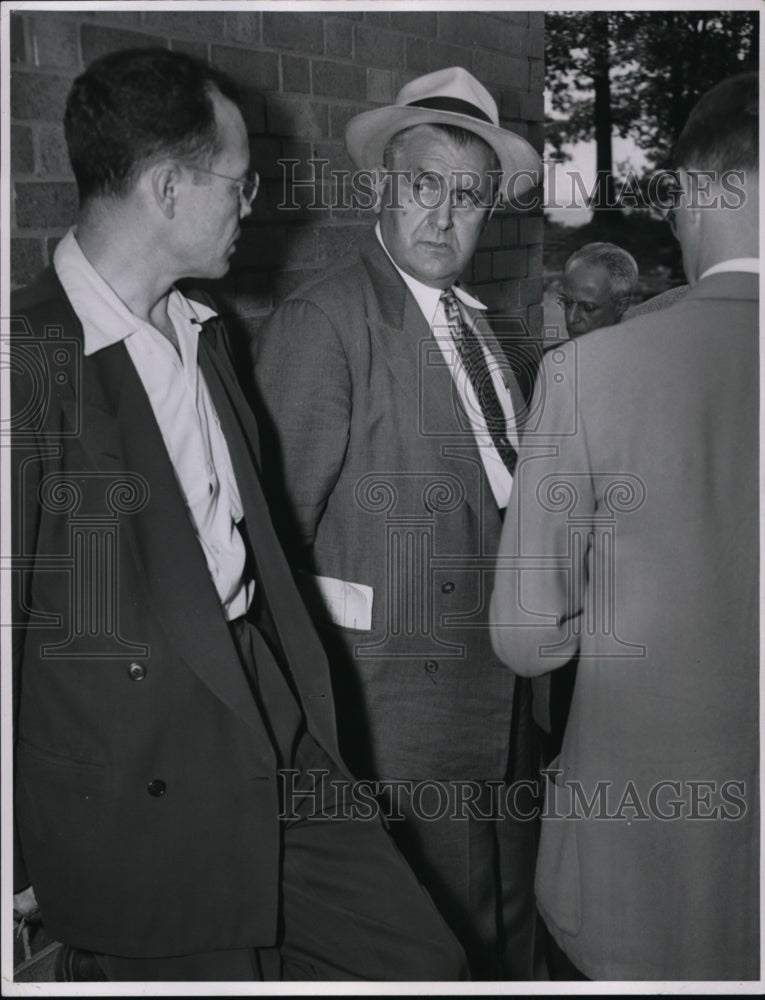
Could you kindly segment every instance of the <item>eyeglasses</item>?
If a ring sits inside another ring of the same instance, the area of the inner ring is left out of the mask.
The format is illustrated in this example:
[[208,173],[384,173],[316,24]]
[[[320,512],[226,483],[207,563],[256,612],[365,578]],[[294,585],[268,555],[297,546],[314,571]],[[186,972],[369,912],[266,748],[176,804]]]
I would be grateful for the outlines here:
[[571,310],[574,306],[578,306],[585,315],[591,315],[603,306],[600,304],[577,300],[573,300],[563,295],[559,295],[556,299],[558,305],[565,311]]
[[194,165],[193,170],[228,180],[237,187],[240,200],[245,206],[251,205],[258,192],[260,183],[260,178],[258,172],[254,171],[244,180],[239,179],[200,167]]
[[[450,193],[448,181],[444,176],[431,172],[421,172],[416,178],[412,186],[415,201],[418,206],[427,210],[439,208],[448,200],[453,210],[475,211],[495,207],[496,201],[488,194],[483,194],[478,186],[457,187]],[[468,180],[477,179],[468,173]]]

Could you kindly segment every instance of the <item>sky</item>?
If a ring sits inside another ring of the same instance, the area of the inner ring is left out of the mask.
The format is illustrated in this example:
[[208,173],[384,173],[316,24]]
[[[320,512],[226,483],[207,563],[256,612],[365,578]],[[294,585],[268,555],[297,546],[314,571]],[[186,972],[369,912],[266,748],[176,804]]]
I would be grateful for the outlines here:
[[[560,164],[548,164],[545,187],[548,194],[552,191],[556,192],[555,202],[566,207],[545,207],[545,214],[551,221],[572,226],[582,226],[590,220],[592,211],[585,206],[579,187],[571,180],[569,175],[578,173],[582,178],[584,189],[589,192],[594,184],[596,159],[596,142],[592,141],[563,145],[564,151],[571,155],[572,159]],[[640,173],[647,163],[647,159],[631,138],[624,138],[614,135],[612,148],[614,165],[625,162],[628,168]],[[548,92],[545,92],[545,111],[549,116],[551,109]],[[574,198],[567,197],[572,191]]]

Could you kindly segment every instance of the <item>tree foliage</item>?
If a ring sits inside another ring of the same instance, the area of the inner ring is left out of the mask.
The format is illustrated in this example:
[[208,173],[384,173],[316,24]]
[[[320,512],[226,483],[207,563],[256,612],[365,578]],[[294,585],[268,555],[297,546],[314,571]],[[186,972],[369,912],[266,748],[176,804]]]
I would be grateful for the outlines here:
[[758,11],[701,11],[661,11],[550,13],[546,14],[546,79],[554,111],[562,117],[547,118],[547,139],[562,159],[562,144],[596,138],[598,147],[598,169],[611,172],[610,135],[630,136],[656,169],[670,165],[671,151],[693,105],[706,90],[729,75],[758,67]]

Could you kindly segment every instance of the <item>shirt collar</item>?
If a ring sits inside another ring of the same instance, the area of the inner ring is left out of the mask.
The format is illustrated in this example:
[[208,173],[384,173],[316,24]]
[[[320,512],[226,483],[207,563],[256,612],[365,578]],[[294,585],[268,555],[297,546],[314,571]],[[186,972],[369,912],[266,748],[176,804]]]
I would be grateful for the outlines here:
[[[73,227],[61,240],[54,251],[53,265],[59,279],[83,327],[84,352],[86,356],[125,339],[140,328],[154,328],[133,314],[88,260],[77,242]],[[168,302],[168,313],[173,317],[202,323],[216,315],[215,311],[201,303],[189,300],[173,287]]]
[[701,274],[697,280],[699,282],[706,277],[716,273],[735,272],[742,272],[759,274],[759,258],[751,257],[742,257],[723,261],[716,264],[707,269]]
[[[375,234],[381,246],[411,292],[429,325],[433,325],[442,290],[426,285],[405,272],[400,268],[389,252],[382,238],[379,220],[375,226]],[[487,307],[479,300],[463,289],[460,285],[456,284],[452,287],[457,297],[465,304],[475,309],[485,311]]]

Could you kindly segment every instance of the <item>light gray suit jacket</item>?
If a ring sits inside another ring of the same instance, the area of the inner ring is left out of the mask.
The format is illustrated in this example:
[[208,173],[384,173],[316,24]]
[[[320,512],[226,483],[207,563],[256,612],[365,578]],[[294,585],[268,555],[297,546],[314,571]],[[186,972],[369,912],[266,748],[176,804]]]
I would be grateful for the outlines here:
[[[284,483],[284,493],[275,501],[287,545],[299,537],[298,563],[316,574],[373,588],[371,630],[331,625],[323,631],[330,650],[342,748],[350,766],[360,774],[388,778],[504,778],[507,771],[515,676],[493,654],[488,631],[488,606],[501,521],[472,432],[459,403],[449,371],[421,311],[372,233],[359,247],[314,282],[295,292],[266,324],[254,342],[255,373],[263,405],[266,481]],[[515,398],[523,401],[515,376],[487,322],[476,317]]]
[[499,573],[491,609],[496,647],[517,672],[533,676],[565,663],[578,649],[581,659],[562,751],[548,783],[536,886],[540,910],[559,944],[584,973],[594,979],[751,979],[759,973],[758,874],[758,279],[751,274],[721,273],[705,279],[672,308],[587,335],[547,354],[535,392],[516,481],[503,529],[500,557],[509,561]]

